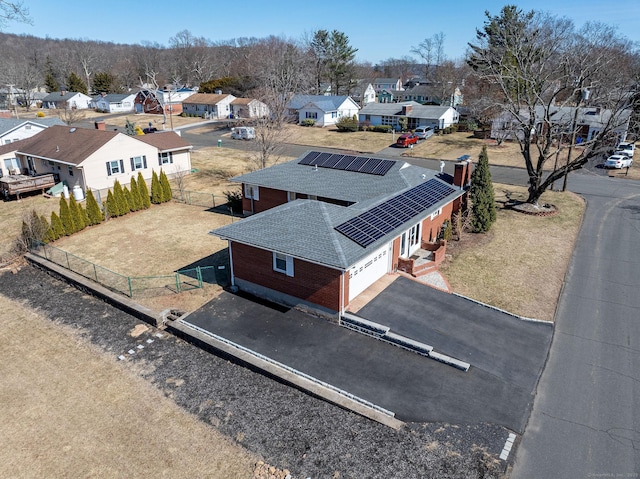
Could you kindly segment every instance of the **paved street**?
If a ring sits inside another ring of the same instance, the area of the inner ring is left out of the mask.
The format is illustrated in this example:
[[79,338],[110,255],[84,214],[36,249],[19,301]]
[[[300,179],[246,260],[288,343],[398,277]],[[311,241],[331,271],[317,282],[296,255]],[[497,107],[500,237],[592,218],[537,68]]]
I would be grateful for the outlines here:
[[640,304],[640,261],[638,253],[640,242],[640,186],[638,182],[584,175],[571,176],[570,189],[582,195],[587,201],[587,208],[557,312],[556,327],[548,362],[539,385],[532,415],[517,453],[512,478],[517,479],[610,477],[636,478],[640,469]]

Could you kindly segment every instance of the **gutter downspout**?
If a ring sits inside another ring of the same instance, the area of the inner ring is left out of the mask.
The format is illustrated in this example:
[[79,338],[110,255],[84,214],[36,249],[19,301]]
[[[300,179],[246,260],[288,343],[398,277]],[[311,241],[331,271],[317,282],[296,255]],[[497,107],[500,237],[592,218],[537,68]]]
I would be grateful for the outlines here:
[[231,240],[228,240],[228,247],[230,260],[231,280],[231,287],[235,288],[236,287],[235,282],[234,270],[233,263],[232,244]]

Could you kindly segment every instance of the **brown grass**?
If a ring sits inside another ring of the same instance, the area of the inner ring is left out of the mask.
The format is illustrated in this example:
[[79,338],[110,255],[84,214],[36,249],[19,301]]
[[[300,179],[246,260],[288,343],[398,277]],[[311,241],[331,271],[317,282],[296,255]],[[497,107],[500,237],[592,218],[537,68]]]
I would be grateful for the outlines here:
[[[553,320],[556,304],[584,211],[584,200],[572,193],[546,192],[540,202],[552,203],[560,209],[556,216],[546,217],[528,216],[510,209],[499,208],[496,222],[488,234],[465,235],[466,245],[457,245],[455,241],[449,244],[448,252],[453,254],[453,260],[442,265],[441,270],[448,280],[454,291],[481,301],[523,316],[546,320]],[[503,205],[508,196],[511,200],[525,200],[527,188],[494,184],[498,205]]]
[[367,132],[363,131],[353,132],[339,132],[336,127],[304,127],[293,125],[287,125],[287,142],[296,144],[330,148],[335,148],[364,153],[375,153],[393,144],[392,135],[389,133]]
[[0,374],[2,378],[0,420],[3,432],[0,436],[0,477],[199,477],[244,479],[250,477],[258,458],[232,443],[218,432],[179,408],[159,391],[126,369],[123,363],[114,362],[114,357],[90,347],[70,329],[50,323],[36,312],[0,295],[3,320],[0,335]]

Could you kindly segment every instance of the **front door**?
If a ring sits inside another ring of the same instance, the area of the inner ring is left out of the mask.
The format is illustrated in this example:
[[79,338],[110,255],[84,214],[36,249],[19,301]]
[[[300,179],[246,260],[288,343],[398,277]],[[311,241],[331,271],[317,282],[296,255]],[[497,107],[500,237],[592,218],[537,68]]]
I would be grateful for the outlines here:
[[400,251],[399,256],[401,257],[408,258],[420,248],[421,244],[421,223],[418,223],[402,234],[400,238]]

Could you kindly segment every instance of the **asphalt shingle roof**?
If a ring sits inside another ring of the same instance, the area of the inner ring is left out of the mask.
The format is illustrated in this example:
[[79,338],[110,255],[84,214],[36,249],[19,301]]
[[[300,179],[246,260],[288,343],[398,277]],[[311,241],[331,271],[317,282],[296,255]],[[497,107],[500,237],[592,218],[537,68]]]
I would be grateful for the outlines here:
[[346,96],[337,96],[315,95],[296,95],[288,102],[288,108],[298,110],[310,104],[313,104],[325,112],[335,111],[350,97]]
[[144,143],[148,144],[157,148],[161,151],[178,150],[190,149],[192,146],[189,142],[185,141],[181,136],[172,131],[162,131],[143,135],[139,135],[132,137]]
[[45,127],[49,127],[55,125],[64,125],[63,121],[56,117],[57,118],[41,118],[26,120],[27,119],[0,118],[0,134],[3,134],[13,130],[21,126],[21,125],[29,123]]

